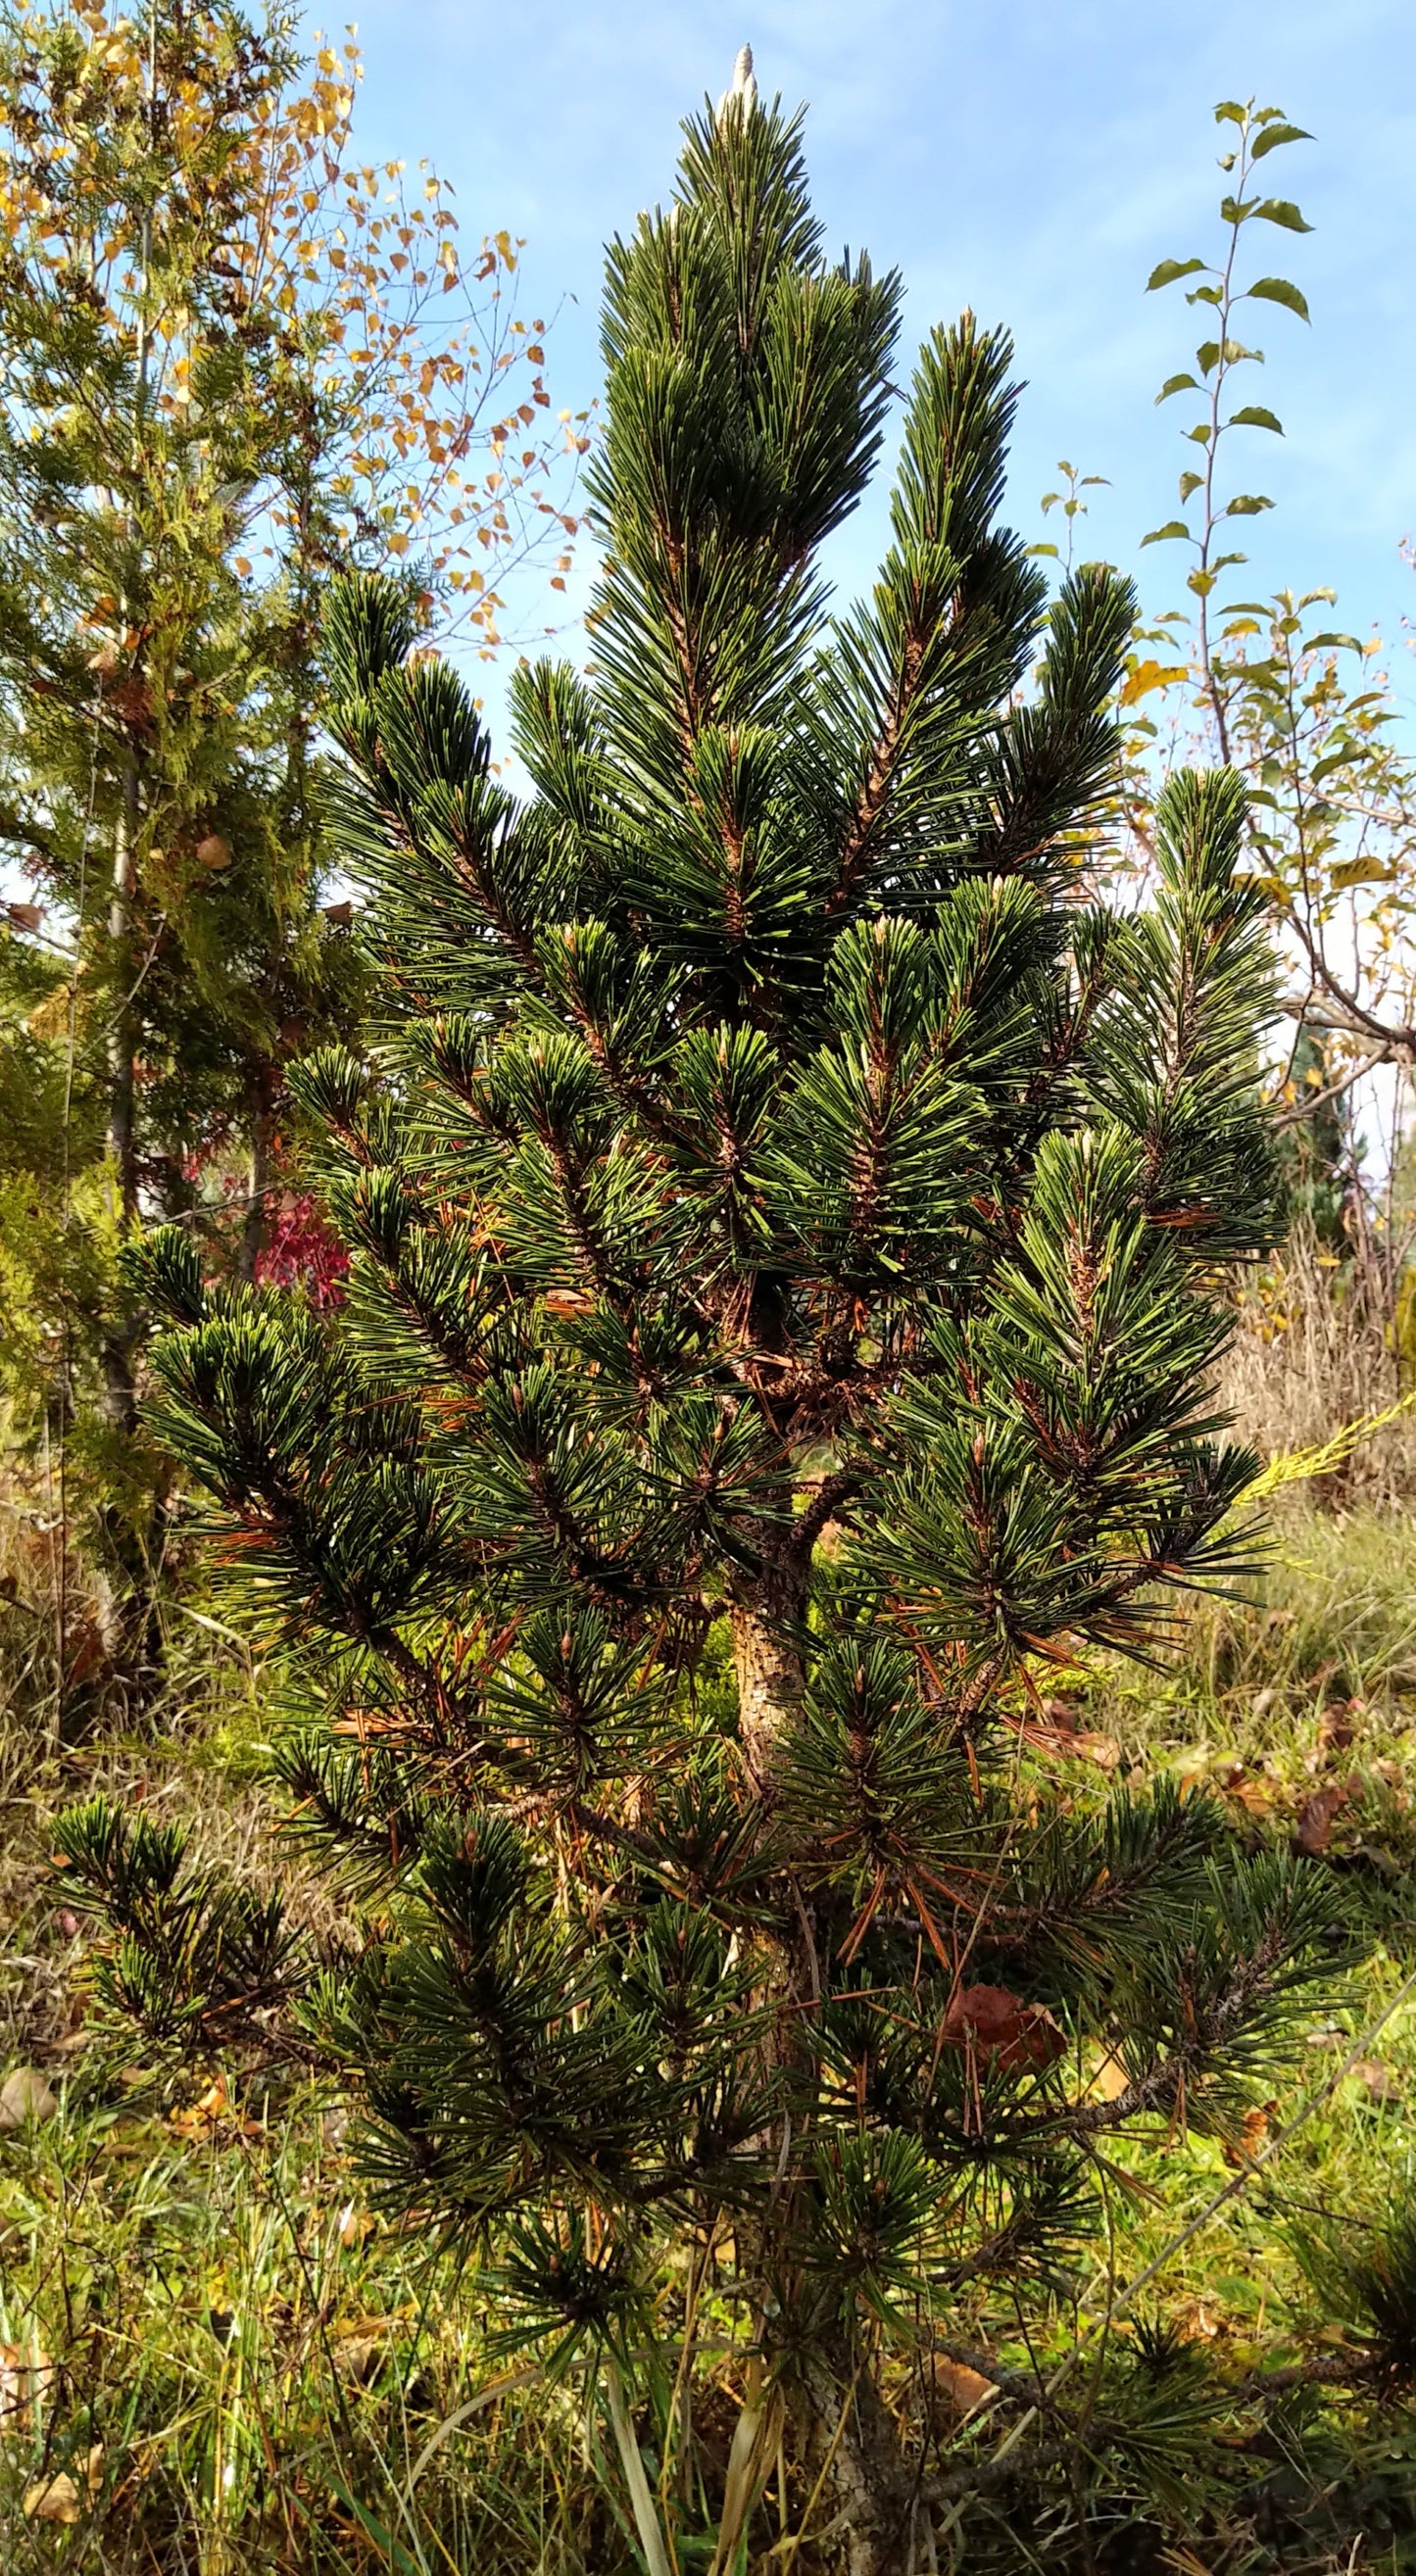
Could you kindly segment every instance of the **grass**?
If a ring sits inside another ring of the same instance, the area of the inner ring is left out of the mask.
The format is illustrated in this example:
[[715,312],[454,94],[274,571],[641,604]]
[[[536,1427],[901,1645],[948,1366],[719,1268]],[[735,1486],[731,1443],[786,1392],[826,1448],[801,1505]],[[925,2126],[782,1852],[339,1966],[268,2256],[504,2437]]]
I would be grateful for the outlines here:
[[[578,2541],[599,2500],[581,2465],[574,2408],[508,2391],[414,2473],[435,2429],[477,2394],[465,2367],[480,2345],[476,2283],[439,2281],[435,2311],[419,2252],[367,2224],[327,2117],[314,2100],[284,2103],[278,2124],[232,2117],[213,2106],[116,2113],[79,2103],[9,2150],[4,2195],[9,2247],[7,2341],[18,2349],[19,2416],[7,2447],[7,2567],[227,2569],[518,2566],[568,2572],[587,2564]],[[47,2525],[32,2512],[35,2489],[64,2472],[78,2484],[97,2446],[103,2478],[76,2527]]]
[[[256,1875],[269,1868],[269,1811],[258,1779],[262,1678],[221,1642],[193,1628],[175,1658],[176,1720],[60,1746],[18,1705],[3,1731],[6,2058],[44,2067],[61,2098],[56,2116],[0,2136],[0,2540],[6,2570],[197,2576],[393,2571],[402,2576],[627,2576],[639,2567],[620,2465],[600,2395],[573,2373],[558,2384],[488,2348],[487,2296],[476,2274],[367,2212],[337,2108],[307,2081],[233,2103],[215,2074],[175,2085],[84,2025],[78,1941],[47,1898],[44,1856],[52,1813],[78,1790],[104,1785],[197,1820],[207,1849]],[[1416,1998],[1409,1998],[1337,2084],[1340,2063],[1416,1968],[1416,1523],[1399,1515],[1288,1510],[1251,1600],[1200,1605],[1167,1669],[1106,1664],[1049,1712],[1079,1798],[1164,1770],[1224,1797],[1239,1835],[1306,1843],[1311,1866],[1340,1871],[1364,1960],[1304,2049],[1304,2067],[1267,2116],[1276,2126],[1306,2090],[1320,2097],[1289,2144],[1176,2253],[1166,2248],[1237,2173],[1211,2141],[1185,2134],[1118,2154],[1111,2254],[1042,2325],[1050,2360],[1082,2337],[1081,2371],[1162,2325],[1239,2377],[1313,2349],[1323,2249],[1339,2224],[1349,2242],[1416,2187]],[[1318,2428],[1302,2392],[1228,2479],[1222,2505],[1179,2557],[1143,2531],[1099,2532],[1096,2576],[1176,2568],[1216,2575],[1416,2569],[1416,2415],[1331,2404]],[[978,2564],[1045,2567],[1066,2538],[970,2529]],[[751,2576],[775,2576],[796,2507],[783,2488],[760,2517]],[[1001,2355],[1025,2354],[1016,2317],[983,2301],[958,2329]],[[1160,2255],[1163,2266],[1134,2312],[1107,2329],[1105,2278],[1131,2280]],[[704,2384],[702,2434],[714,2440],[714,2389]],[[793,2576],[828,2565],[807,2546]],[[312,1884],[296,1895],[316,1915],[325,1900]]]

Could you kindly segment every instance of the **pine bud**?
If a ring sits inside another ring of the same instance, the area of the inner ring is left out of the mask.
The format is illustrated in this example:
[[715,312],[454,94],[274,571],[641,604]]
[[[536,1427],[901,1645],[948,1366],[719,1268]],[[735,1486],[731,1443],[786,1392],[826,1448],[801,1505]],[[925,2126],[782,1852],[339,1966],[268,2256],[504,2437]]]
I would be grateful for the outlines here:
[[737,53],[731,86],[719,100],[716,120],[721,128],[734,108],[745,118],[757,104],[757,90],[753,67],[753,52],[750,44],[744,44]]

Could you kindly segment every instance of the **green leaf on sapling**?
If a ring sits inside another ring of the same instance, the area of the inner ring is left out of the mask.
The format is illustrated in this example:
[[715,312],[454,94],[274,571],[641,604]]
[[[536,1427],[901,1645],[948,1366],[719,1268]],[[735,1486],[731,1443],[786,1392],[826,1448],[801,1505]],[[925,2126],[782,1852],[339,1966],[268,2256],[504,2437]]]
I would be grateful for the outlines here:
[[1258,280],[1245,291],[1247,297],[1275,302],[1293,311],[1307,323],[1311,319],[1306,299],[1300,289],[1286,279],[1270,277]]
[[1172,259],[1164,260],[1155,267],[1148,278],[1146,291],[1153,291],[1186,276],[1206,269],[1207,263],[1196,256],[1184,261]]
[[1267,124],[1255,137],[1251,146],[1251,157],[1255,162],[1274,149],[1286,144],[1300,140],[1313,139],[1307,131],[1285,122]]
[[1265,199],[1252,208],[1256,217],[1296,233],[1306,234],[1314,228],[1305,220],[1296,204],[1281,199]]

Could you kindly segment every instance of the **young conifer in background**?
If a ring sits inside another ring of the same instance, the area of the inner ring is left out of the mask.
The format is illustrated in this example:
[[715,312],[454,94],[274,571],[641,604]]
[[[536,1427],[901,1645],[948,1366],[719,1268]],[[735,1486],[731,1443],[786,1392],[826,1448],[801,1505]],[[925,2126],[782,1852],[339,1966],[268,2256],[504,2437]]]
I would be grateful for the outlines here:
[[[142,1275],[173,1321],[158,1346],[162,1431],[212,1503],[258,1622],[324,1675],[328,1703],[284,1757],[303,1829],[368,1913],[367,1946],[307,1986],[303,2031],[368,2109],[367,2160],[387,2206],[488,2250],[506,2339],[599,2371],[644,2565],[734,2567],[770,2473],[834,2535],[811,2565],[923,2569],[970,2488],[1068,2521],[1080,2462],[1121,2504],[1170,2478],[1213,2400],[1144,2337],[1046,2400],[999,2470],[948,2425],[936,2376],[950,2350],[994,2353],[1009,2405],[1071,2313],[1053,2303],[1104,2230],[1115,2138],[1192,2126],[1227,2140],[1272,2084],[1325,1934],[1321,1882],[1278,1855],[1241,1856],[1204,1798],[1075,1799],[1033,1726],[1048,1665],[1096,1642],[1142,1650],[1180,1590],[1224,1577],[1251,1459],[1225,1447],[1205,1389],[1228,1329],[1216,1277],[1268,1241],[1273,1175],[1252,1079],[1270,979],[1230,775],[1178,775],[1161,801],[1154,909],[1122,921],[1079,900],[1089,817],[1112,779],[1111,697],[1133,617],[1125,583],[1084,566],[1055,595],[998,514],[1014,398],[1009,341],[968,318],[927,338],[909,387],[884,566],[862,605],[829,614],[819,550],[865,490],[890,404],[899,281],[826,258],[808,204],[798,128],[740,79],[718,111],[690,123],[673,203],[609,251],[593,672],[522,670],[513,733],[532,793],[505,786],[463,680],[423,650],[392,587],[349,579],[329,624],[345,862],[365,883],[390,1009],[371,1062],[327,1050],[292,1078],[330,1134],[329,1200],[353,1257],[347,1310],[202,1284],[184,1232],[149,1237]],[[270,1910],[216,1938],[168,1840],[92,1807],[65,1824],[70,1888],[124,1927],[109,1982],[156,2027],[254,2025],[290,1990],[291,1956]],[[727,2469],[696,2452],[681,2343],[729,2323],[747,2360]]]

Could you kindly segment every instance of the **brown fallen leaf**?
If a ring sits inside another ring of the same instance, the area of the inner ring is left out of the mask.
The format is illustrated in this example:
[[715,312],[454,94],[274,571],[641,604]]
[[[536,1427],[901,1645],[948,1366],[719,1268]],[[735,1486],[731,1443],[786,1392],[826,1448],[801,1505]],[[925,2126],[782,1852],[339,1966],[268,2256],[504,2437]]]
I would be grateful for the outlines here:
[[42,2123],[54,2116],[60,2105],[39,2069],[23,2066],[13,2070],[0,2089],[0,2131],[16,2131],[30,2121]]
[[1219,1775],[1219,1784],[1225,1794],[1235,1800],[1249,1816],[1257,1819],[1267,1816],[1272,1810],[1274,1795],[1271,1783],[1264,1776],[1250,1774],[1243,1763],[1237,1762],[1227,1765]]
[[1223,2159],[1236,2170],[1252,2163],[1268,2138],[1272,2116],[1277,2108],[1277,2101],[1271,2100],[1265,2104],[1251,2108],[1244,2116],[1239,2137],[1222,2143]]
[[42,926],[44,915],[42,908],[29,902],[15,900],[6,903],[6,914],[11,927],[30,933],[37,933]]
[[1353,1720],[1354,1713],[1360,1712],[1363,1704],[1359,1701],[1330,1703],[1320,1717],[1317,1733],[1319,1746],[1336,1750],[1347,1750],[1354,1741],[1356,1730]]
[[[48,2480],[34,2484],[24,2493],[23,2508],[26,2518],[72,2526],[81,2520],[84,2500],[79,2486],[69,2473],[60,2471]],[[84,2472],[84,2484],[88,2499],[94,2499],[102,2485],[103,2447],[95,2444],[88,2452]]]
[[1089,2091],[1107,2101],[1116,2101],[1128,2090],[1131,2079],[1122,2063],[1113,2054],[1108,2054],[1100,2062],[1092,2076]]
[[60,2472],[48,2481],[31,2486],[24,2495],[24,2511],[26,2518],[68,2525],[78,2524],[82,2510],[78,2488],[68,2473]]
[[996,2392],[996,2383],[968,2365],[951,2359],[946,2355],[935,2354],[932,2372],[935,2389],[945,2398],[952,2415],[963,2416]]
[[193,2142],[203,2141],[220,2127],[245,2137],[258,2137],[261,2133],[260,2122],[238,2115],[230,2101],[223,2079],[218,2075],[196,2103],[173,2111],[168,2115],[167,2126],[177,2136]]
[[1362,2086],[1371,2102],[1380,2105],[1399,2098],[1400,2088],[1390,2069],[1380,2061],[1370,2058],[1356,2060],[1348,2071],[1351,2078]]
[[1118,1768],[1122,1757],[1120,1743],[1109,1734],[1097,1732],[1080,1732],[1072,1739],[1072,1751],[1104,1771],[1111,1771]]
[[[1122,1757],[1120,1745],[1115,1738],[1099,1732],[1078,1730],[1070,1723],[1040,1722],[1035,1718],[1012,1719],[1023,1739],[1035,1753],[1071,1759],[1086,1759],[1107,1772],[1118,1768]],[[1059,1707],[1060,1703],[1049,1701],[1042,1704],[1045,1713]]]
[[946,2044],[963,2047],[1009,2071],[1028,2065],[1043,2069],[1065,2050],[1065,2036],[1045,2007],[1024,2003],[1007,1989],[982,1983],[956,1990],[945,2017],[944,2036]]
[[1348,1797],[1348,1784],[1344,1782],[1331,1785],[1312,1793],[1304,1802],[1298,1813],[1292,1840],[1295,1851],[1307,1856],[1319,1856],[1327,1850],[1334,1820]]

